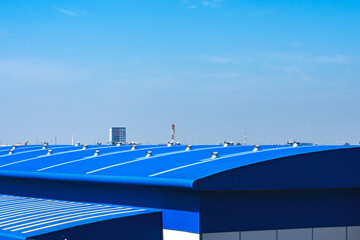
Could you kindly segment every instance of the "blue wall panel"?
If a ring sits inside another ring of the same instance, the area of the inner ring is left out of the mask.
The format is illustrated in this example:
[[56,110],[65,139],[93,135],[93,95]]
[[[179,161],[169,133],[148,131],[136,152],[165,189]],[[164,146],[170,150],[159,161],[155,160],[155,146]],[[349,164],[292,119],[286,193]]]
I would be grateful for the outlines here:
[[272,229],[285,229],[298,228],[360,225],[360,188],[354,189],[343,189],[309,190],[275,191],[250,191],[228,192],[201,192],[200,232],[217,232],[259,230]]
[[32,237],[30,239],[39,240],[59,239],[80,240],[105,240],[109,239],[144,240],[161,240],[162,238],[161,213],[150,213],[139,216],[133,216],[100,222],[80,226]]

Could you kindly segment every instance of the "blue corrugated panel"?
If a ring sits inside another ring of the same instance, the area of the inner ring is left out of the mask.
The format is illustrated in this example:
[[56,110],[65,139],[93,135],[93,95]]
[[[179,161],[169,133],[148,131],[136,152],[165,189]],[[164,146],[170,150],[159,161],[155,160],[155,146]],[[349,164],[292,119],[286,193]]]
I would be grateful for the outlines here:
[[[252,146],[230,146],[226,147],[217,145],[207,146],[195,146],[187,152],[186,146],[149,146],[143,145],[134,149],[130,146],[90,146],[86,149],[72,146],[50,146],[46,149],[31,150],[17,153],[15,149],[14,154],[0,156],[0,175],[4,176],[49,179],[113,183],[118,184],[128,184],[175,187],[203,190],[224,190],[304,188],[317,188],[323,186],[315,180],[312,187],[310,182],[317,175],[329,178],[333,171],[337,170],[336,165],[342,165],[344,173],[351,173],[355,170],[359,171],[360,146],[302,146],[298,147],[286,146],[261,146],[260,151],[254,152]],[[326,182],[323,187],[331,187],[333,183],[338,182],[332,187],[355,187],[360,186],[360,177],[353,176],[343,181],[335,178]],[[299,178],[291,184],[280,184],[278,175],[281,171],[294,173]],[[248,181],[256,175],[258,179],[262,178],[268,180],[267,186],[255,185],[253,181]],[[261,176],[254,174],[254,168],[260,171],[266,171]],[[345,157],[337,158],[331,157],[339,152]],[[230,175],[233,180],[235,174],[240,181],[230,181]],[[212,152],[218,152],[217,158],[212,158]],[[326,166],[324,171],[318,171],[321,165]],[[47,149],[52,149],[52,155],[47,155]],[[94,156],[94,150],[99,150],[99,155]],[[269,180],[267,173],[275,177]],[[316,157],[316,161],[311,162],[312,157]],[[281,166],[277,166],[276,162],[282,162]],[[247,182],[242,176],[248,176]],[[152,153],[147,156],[148,150]],[[308,172],[302,175],[304,171]]]
[[[86,149],[72,146],[47,146],[54,151],[47,156],[47,149],[35,149],[0,156],[0,193],[81,201],[101,202],[163,209],[164,227],[171,229],[193,232],[211,232],[312,227],[360,225],[360,209],[358,204],[360,184],[360,146],[261,146],[259,151],[254,152],[252,146],[230,146],[226,147],[217,145],[201,146],[193,146],[190,150],[186,150],[186,146],[150,146],[142,145],[133,150],[131,146],[90,146]],[[216,157],[212,158],[213,151],[218,153]],[[95,150],[99,150],[98,155],[94,156]]]
[[[161,217],[160,212],[146,209],[123,206],[74,202],[69,202],[53,200],[4,195],[0,195],[0,239],[60,239],[59,236],[66,236],[70,239],[104,239],[108,236],[121,238],[125,235],[131,235],[131,239],[148,239],[161,240]],[[92,229],[90,234],[86,230],[90,225]],[[137,222],[133,222],[134,218]],[[131,222],[134,224],[129,226]],[[124,219],[122,223],[121,219]],[[80,238],[75,236],[81,236]],[[67,237],[61,238],[66,239]]]

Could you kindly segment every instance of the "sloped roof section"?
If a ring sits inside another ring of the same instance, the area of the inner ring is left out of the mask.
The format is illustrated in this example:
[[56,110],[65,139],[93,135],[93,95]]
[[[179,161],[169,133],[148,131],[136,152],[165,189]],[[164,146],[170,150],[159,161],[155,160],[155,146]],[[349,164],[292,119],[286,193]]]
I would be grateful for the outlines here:
[[[56,232],[61,235],[61,231],[65,230],[64,233],[71,236],[70,239],[80,239],[72,236],[82,235],[84,240],[89,232],[84,229],[88,228],[78,228],[78,227],[91,224],[90,227],[96,230],[100,236],[105,236],[108,234],[100,232],[114,228],[114,224],[113,220],[117,219],[145,215],[156,211],[139,208],[115,205],[86,203],[53,200],[37,198],[31,198],[7,195],[0,195],[0,239],[39,239],[35,236],[49,236],[44,239],[56,239],[52,233]],[[111,231],[121,231],[122,225],[117,222],[116,225],[118,229],[114,229]],[[154,215],[153,221],[158,219]],[[159,233],[161,222],[159,219]],[[106,225],[112,226],[108,229]],[[139,226],[133,226],[134,229]],[[152,239],[161,239],[152,237]],[[96,224],[101,222],[103,224]]]
[[126,145],[124,146],[89,146],[85,148],[81,146],[49,146],[45,149],[34,146],[21,147],[21,151],[14,150],[12,154],[8,154],[9,149],[0,149],[0,176],[47,179],[70,181],[101,182],[105,183],[172,187],[209,191],[254,190],[297,189],[342,188],[360,187],[360,178],[358,173],[360,169],[360,146],[301,146],[295,147],[284,145],[261,146],[259,151],[253,151],[253,146],[237,146],[207,145],[192,146],[190,150],[185,146],[179,145],[169,147],[161,145],[140,145],[135,148]]

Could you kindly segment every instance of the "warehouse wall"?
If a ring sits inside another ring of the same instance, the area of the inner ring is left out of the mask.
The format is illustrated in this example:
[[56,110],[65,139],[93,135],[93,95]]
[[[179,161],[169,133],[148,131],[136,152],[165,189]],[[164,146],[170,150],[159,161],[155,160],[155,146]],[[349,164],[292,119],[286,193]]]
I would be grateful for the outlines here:
[[326,227],[349,226],[360,226],[360,188],[354,188],[352,189],[332,189],[310,190],[272,191],[249,191],[227,192],[202,192],[200,206],[200,233],[222,232],[245,231],[253,231],[265,229],[271,230],[282,229],[317,228]]
[[164,230],[164,240],[360,240],[360,226],[350,226],[348,227],[340,227],[318,228],[289,229],[273,230],[251,231],[233,232],[211,233],[197,234],[178,231],[170,230]]

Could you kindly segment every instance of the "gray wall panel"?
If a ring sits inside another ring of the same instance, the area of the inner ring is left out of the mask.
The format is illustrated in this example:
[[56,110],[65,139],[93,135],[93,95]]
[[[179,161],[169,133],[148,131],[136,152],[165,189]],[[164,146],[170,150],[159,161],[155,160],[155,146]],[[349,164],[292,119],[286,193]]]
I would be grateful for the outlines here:
[[307,228],[305,229],[294,229],[278,230],[278,240],[312,240],[312,230],[311,228]]
[[247,231],[241,232],[241,240],[276,240],[276,231],[274,230],[270,230],[268,231]]
[[241,234],[238,232],[226,232],[222,233],[208,233],[202,234],[202,240],[239,240],[239,236]]
[[346,227],[333,227],[329,228],[314,228],[314,239],[312,240],[346,240]]
[[360,226],[354,226],[352,227],[348,227],[348,239],[346,240],[359,240],[360,238]]

